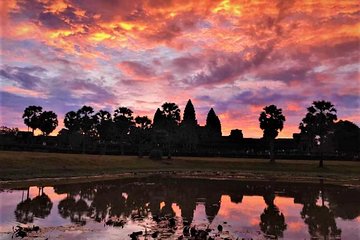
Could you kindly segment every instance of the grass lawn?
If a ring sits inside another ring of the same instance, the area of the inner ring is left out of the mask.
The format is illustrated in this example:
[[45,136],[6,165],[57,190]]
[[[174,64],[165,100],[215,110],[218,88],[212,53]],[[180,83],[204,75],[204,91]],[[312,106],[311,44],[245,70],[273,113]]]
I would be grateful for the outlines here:
[[247,173],[279,176],[283,175],[289,178],[299,176],[317,177],[320,176],[330,176],[334,179],[338,179],[353,178],[357,179],[360,174],[360,162],[338,161],[324,161],[325,167],[322,169],[318,167],[318,161],[296,160],[277,160],[275,164],[268,163],[270,161],[265,159],[202,157],[175,157],[171,160],[155,161],[146,157],[140,158],[133,156],[119,156],[97,155],[75,154],[23,152],[0,151],[0,180],[17,180],[37,178],[49,178],[62,177],[87,176],[119,174],[129,172],[146,172],[169,171],[192,171],[213,172],[215,171],[237,173]]

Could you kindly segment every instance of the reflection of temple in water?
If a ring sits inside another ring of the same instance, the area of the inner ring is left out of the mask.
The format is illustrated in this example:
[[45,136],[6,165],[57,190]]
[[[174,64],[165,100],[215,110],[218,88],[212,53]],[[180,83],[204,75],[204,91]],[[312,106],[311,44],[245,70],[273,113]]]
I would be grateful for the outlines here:
[[[241,181],[193,179],[155,177],[136,179],[126,179],[113,181],[53,186],[56,194],[66,194],[66,197],[59,202],[58,209],[60,216],[75,223],[83,225],[90,219],[100,222],[113,217],[131,218],[135,220],[152,216],[167,217],[172,217],[176,215],[172,204],[179,206],[182,218],[190,223],[194,221],[194,213],[198,204],[203,204],[208,224],[212,223],[218,214],[221,207],[221,200],[224,195],[228,196],[232,203],[241,204],[244,196],[262,196],[266,207],[261,214],[257,216],[259,229],[265,234],[281,237],[287,228],[286,218],[279,207],[274,202],[277,196],[294,198],[294,202],[303,205],[300,215],[306,225],[311,236],[315,237],[324,236],[338,236],[342,233],[334,218],[339,217],[343,219],[353,219],[360,215],[360,208],[355,202],[360,196],[360,191],[353,189],[334,186],[329,187],[321,183],[314,184],[304,183],[289,183]],[[17,221],[23,223],[31,223],[34,217],[45,218],[50,212],[52,205],[50,198],[40,190],[38,196],[31,199],[27,196],[22,199],[15,211]]]

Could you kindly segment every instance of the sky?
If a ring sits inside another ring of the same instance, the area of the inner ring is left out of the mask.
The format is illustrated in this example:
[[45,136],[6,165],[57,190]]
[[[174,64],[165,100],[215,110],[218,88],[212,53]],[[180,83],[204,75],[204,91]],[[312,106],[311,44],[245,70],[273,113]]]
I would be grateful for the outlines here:
[[223,135],[228,135],[231,129],[241,129],[245,137],[262,137],[258,119],[260,113],[265,106],[274,104],[281,108],[286,118],[285,126],[278,137],[292,137],[306,113],[306,109],[315,100],[330,100],[335,106],[339,119],[345,119],[360,125],[360,78],[359,74],[360,38],[360,3],[355,0],[294,1],[290,0],[278,1],[152,0],[5,0],[0,3],[1,25],[0,36],[1,52],[0,125],[27,129],[21,117],[25,108],[30,105],[41,105],[45,111],[53,110],[58,115],[59,125],[55,133],[63,127],[63,118],[66,112],[79,109],[82,105],[91,105],[96,111],[104,109],[112,112],[120,106],[130,107],[136,115],[146,115],[152,118],[157,108],[165,102],[176,102],[182,112],[189,98],[194,104],[199,124],[204,125],[207,113],[212,106],[221,120]]

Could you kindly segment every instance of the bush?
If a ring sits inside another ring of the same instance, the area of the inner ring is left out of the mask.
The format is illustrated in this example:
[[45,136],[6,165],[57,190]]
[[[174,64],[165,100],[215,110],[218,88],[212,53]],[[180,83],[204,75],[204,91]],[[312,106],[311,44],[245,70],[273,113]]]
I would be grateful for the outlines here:
[[151,151],[149,155],[149,158],[155,160],[161,160],[162,158],[162,153],[161,149],[155,149],[151,150]]

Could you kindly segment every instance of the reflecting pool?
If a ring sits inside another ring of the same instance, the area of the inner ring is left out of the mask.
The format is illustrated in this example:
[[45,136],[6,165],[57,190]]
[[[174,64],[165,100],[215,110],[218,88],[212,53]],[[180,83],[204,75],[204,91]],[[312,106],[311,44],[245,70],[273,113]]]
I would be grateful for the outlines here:
[[17,226],[27,227],[40,226],[40,232],[28,231],[26,239],[131,239],[137,231],[137,239],[196,239],[190,235],[205,239],[338,239],[360,239],[360,191],[358,187],[330,185],[325,182],[301,183],[262,181],[252,181],[180,178],[159,175],[142,178],[132,178],[108,181],[47,186],[34,186],[18,189],[0,189],[0,239],[12,239],[13,235],[13,228]]

